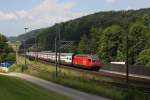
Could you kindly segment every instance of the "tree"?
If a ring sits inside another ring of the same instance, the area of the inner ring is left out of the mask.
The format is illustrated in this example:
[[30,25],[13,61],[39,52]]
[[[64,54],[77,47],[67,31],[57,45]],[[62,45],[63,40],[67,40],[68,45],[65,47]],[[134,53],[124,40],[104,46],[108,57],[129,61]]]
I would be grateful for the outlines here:
[[144,50],[141,52],[140,53],[138,56],[138,60],[137,58],[138,64],[145,65],[150,67],[150,49],[145,49],[147,50]]
[[15,61],[15,54],[12,48],[8,46],[10,45],[7,44],[7,41],[6,37],[0,34],[0,62],[9,61],[7,60],[11,61]]
[[142,20],[142,22],[144,25],[149,27],[150,25],[150,16],[148,14],[144,14],[141,20]]
[[6,53],[1,53],[0,58],[0,63],[5,61],[5,59],[7,55]]
[[89,45],[89,42],[87,36],[84,34],[81,38],[81,39],[78,46],[78,52],[81,54],[87,54],[91,53]]
[[103,30],[100,26],[100,28],[92,28],[91,30],[90,39],[90,43],[89,44],[93,51],[93,53],[97,53],[98,50],[99,40],[101,40],[103,34]]
[[128,46],[129,50],[129,63],[131,64],[135,64],[136,62],[137,57],[142,50],[144,50],[147,45],[148,43],[149,45],[149,40],[150,34],[148,32],[148,28],[141,23],[135,23],[133,24],[132,24],[129,30],[129,46],[128,44],[129,48]]
[[16,56],[15,53],[8,53],[6,57],[5,56],[5,61],[15,61],[16,60]]
[[117,59],[117,55],[118,56],[121,58],[116,60],[119,60],[121,61],[124,60],[124,54],[123,56],[124,49],[123,40],[124,42],[123,35],[124,31],[123,28],[118,25],[113,25],[104,29],[102,34],[104,34],[100,37],[98,49],[98,53],[101,59],[102,58],[104,61],[109,62]]

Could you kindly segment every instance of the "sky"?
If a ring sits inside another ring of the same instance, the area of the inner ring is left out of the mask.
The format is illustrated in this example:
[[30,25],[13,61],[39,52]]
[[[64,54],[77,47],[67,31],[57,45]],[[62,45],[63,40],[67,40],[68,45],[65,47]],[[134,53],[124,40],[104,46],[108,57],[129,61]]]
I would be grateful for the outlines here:
[[63,22],[93,13],[102,11],[119,10],[124,10],[135,9],[146,8],[150,7],[150,0],[0,0],[0,33],[1,33],[7,36],[17,36],[21,34],[25,33],[24,27],[29,27],[28,31],[51,26],[55,24],[56,23]]

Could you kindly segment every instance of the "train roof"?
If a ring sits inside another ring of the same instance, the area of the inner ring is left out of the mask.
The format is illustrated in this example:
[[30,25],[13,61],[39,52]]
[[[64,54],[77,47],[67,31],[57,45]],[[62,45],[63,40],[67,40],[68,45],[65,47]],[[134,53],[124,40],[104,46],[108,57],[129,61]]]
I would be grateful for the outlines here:
[[[60,53],[61,55],[67,56],[71,56],[75,53]],[[48,55],[55,55],[57,53],[54,52],[50,53],[40,52]],[[59,54],[59,53],[58,53],[58,54]]]
[[52,51],[40,51],[43,53],[52,53]]
[[99,57],[95,54],[77,54],[76,57],[83,57],[92,58],[95,59],[93,58],[97,58]]

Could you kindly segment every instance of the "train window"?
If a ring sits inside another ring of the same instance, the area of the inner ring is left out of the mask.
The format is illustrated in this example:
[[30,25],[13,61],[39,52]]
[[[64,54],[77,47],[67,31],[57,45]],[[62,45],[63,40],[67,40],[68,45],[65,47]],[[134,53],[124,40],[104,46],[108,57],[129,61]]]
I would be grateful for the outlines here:
[[91,62],[91,59],[88,59],[89,62]]
[[92,62],[96,62],[96,60],[92,60]]

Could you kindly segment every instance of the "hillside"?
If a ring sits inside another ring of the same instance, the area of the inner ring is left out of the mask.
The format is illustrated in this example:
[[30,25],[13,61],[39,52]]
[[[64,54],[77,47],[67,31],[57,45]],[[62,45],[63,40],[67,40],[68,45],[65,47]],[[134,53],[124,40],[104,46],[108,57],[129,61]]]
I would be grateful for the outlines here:
[[[130,10],[126,12],[126,16],[122,11],[117,11],[101,12],[86,16],[73,20],[64,23],[60,23],[61,33],[61,38],[67,40],[73,40],[78,41],[83,34],[89,34],[92,27],[104,27],[111,26],[113,24],[118,24],[124,27],[125,27],[130,23],[128,22],[133,22],[137,20],[137,19],[141,17],[145,14],[146,14],[150,15],[150,8],[146,8],[148,9],[132,10]],[[56,26],[58,26],[59,25],[55,25],[53,26],[48,28],[35,30],[25,34],[19,36],[17,39],[20,40],[26,39],[26,40],[30,38],[38,37],[39,43],[46,44],[53,44],[53,40],[56,32]],[[45,49],[51,48],[51,46],[43,45]]]
[[[17,38],[21,40],[23,39],[27,39],[27,43],[34,43],[33,38],[35,38],[35,36],[39,46],[43,50],[53,50],[54,48],[54,42],[56,31],[57,30],[58,32],[58,27],[60,28],[61,38],[61,40],[67,40],[76,41],[77,44],[73,47],[75,52],[82,53],[90,53],[88,52],[98,53],[101,58],[105,60],[104,61],[108,62],[114,60],[120,61],[124,61],[125,59],[125,33],[128,33],[131,38],[129,48],[132,48],[129,52],[132,57],[130,62],[133,64],[133,63],[137,63],[139,54],[144,50],[149,48],[149,38],[145,41],[141,40],[149,36],[147,33],[150,33],[150,8],[147,8],[138,10],[118,11],[115,11],[101,12],[82,17],[77,19],[68,21],[69,22],[60,23],[51,27],[39,30],[36,30],[20,36]],[[135,51],[132,51],[133,47],[137,49],[137,52],[134,48]],[[138,36],[136,38],[140,40],[135,40],[134,36]],[[139,42],[137,47],[137,41],[141,41]],[[138,34],[140,35],[135,35]]]

